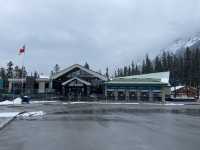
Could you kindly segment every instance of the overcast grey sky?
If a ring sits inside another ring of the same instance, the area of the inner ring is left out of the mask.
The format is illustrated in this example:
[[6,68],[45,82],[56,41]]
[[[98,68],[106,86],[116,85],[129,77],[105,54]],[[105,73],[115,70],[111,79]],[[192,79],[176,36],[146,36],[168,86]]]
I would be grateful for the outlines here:
[[142,57],[147,53],[153,56],[159,53],[161,49],[166,47],[176,39],[182,37],[195,33],[200,31],[200,0],[0,0],[0,64],[5,65],[10,59],[16,63],[20,64],[20,59],[17,53],[17,49],[26,43],[27,49],[25,59],[25,64],[29,71],[37,70],[42,73],[49,73],[53,66],[57,63],[63,68],[75,63],[83,64],[86,60],[94,69],[103,71],[108,66],[113,69],[118,65],[128,64],[133,59],[139,63]]

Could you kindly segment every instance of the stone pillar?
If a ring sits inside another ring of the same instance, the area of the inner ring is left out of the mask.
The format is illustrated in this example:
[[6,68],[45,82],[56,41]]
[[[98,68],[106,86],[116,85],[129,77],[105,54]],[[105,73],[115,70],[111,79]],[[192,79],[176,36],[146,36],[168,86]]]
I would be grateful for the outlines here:
[[90,94],[90,87],[87,86],[87,96],[91,95]]
[[107,95],[108,97],[107,92],[107,86],[105,86],[105,97],[107,101]]
[[12,81],[9,81],[9,83],[8,92],[12,92]]
[[125,92],[125,98],[128,102],[129,100],[129,91],[127,89]]
[[62,94],[64,97],[66,93],[65,92],[65,88],[66,87],[62,86]]
[[53,87],[53,81],[52,78],[49,82],[49,89],[51,89],[52,91]]
[[118,98],[118,91],[116,89],[114,92],[115,99],[117,102]]
[[137,100],[140,101],[141,99],[141,92],[139,91],[137,91]]
[[162,86],[161,91],[162,102],[165,103],[165,96],[166,92],[165,94],[165,88],[163,87]]
[[39,87],[38,92],[41,93],[45,93],[45,82],[39,82]]
[[152,102],[153,102],[153,94],[151,90],[149,92],[149,101]]

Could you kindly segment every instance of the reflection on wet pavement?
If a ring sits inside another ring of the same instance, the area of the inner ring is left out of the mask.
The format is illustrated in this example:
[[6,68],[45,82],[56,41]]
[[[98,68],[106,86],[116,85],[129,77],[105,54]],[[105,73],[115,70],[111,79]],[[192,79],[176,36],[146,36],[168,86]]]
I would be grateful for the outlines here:
[[10,150],[14,149],[21,150],[33,150],[37,149],[48,150],[64,150],[68,149],[73,150],[103,150],[114,150],[119,149],[128,150],[132,149],[143,150],[167,150],[171,149],[182,150],[198,150],[200,146],[199,138],[200,136],[200,112],[197,106],[189,106],[181,109],[165,108],[146,108],[120,107],[103,108],[98,106],[90,107],[86,106],[81,109],[75,107],[66,109],[56,106],[42,109],[37,107],[38,110],[46,110],[44,117],[26,118],[20,118],[20,117],[0,132],[0,150]]

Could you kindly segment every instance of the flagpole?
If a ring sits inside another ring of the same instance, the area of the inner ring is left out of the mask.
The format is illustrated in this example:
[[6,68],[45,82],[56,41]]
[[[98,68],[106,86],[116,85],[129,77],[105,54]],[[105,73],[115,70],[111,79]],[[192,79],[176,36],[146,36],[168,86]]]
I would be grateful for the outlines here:
[[24,52],[21,54],[23,54],[22,59],[22,79],[21,78],[22,82],[21,91],[21,95],[24,96],[24,90],[23,86],[24,82],[22,81],[25,79],[24,75],[26,74],[23,74],[24,73],[24,69],[25,57],[25,45],[23,46]]

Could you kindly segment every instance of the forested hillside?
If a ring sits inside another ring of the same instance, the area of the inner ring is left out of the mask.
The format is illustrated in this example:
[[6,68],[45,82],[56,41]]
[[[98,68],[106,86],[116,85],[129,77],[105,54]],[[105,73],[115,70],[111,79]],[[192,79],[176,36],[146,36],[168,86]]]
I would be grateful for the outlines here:
[[153,59],[149,59],[148,53],[142,62],[142,65],[136,65],[134,61],[134,60],[127,66],[122,67],[124,68],[118,68],[115,72],[115,77],[121,76],[125,76],[150,73],[166,71],[170,71],[170,81],[171,85],[177,85],[182,84],[184,85],[197,87],[200,83],[200,49],[197,48],[195,49],[186,48],[181,54],[177,54],[170,52],[166,51],[162,52],[162,54],[157,56]]

